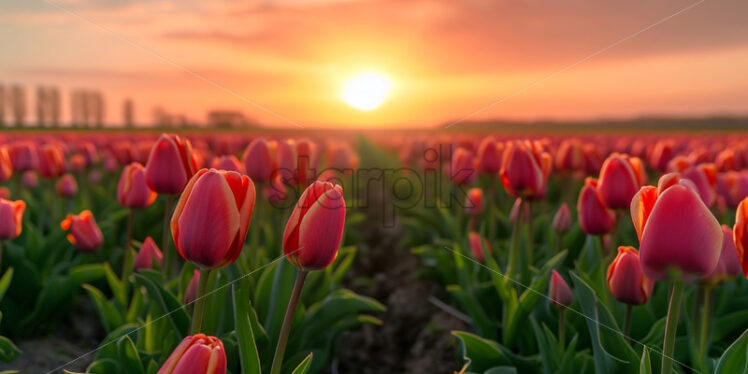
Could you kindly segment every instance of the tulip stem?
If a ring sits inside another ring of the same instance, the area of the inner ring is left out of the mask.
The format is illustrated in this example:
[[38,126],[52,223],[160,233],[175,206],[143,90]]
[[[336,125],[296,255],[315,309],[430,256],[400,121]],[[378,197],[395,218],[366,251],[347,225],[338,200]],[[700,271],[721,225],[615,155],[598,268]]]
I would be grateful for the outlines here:
[[700,355],[703,363],[707,363],[708,349],[708,341],[710,318],[710,314],[711,292],[712,286],[708,285],[704,287],[703,309],[702,318],[700,326]]
[[[506,277],[513,279],[514,272],[516,271],[518,256],[518,245],[520,233],[521,223],[521,213],[517,218],[514,223],[509,251],[509,262],[506,273]],[[523,202],[520,202],[519,211],[521,212]]]
[[134,211],[130,208],[127,220],[127,224],[126,239],[124,248],[124,252],[121,277],[122,277],[124,292],[127,296],[128,284],[129,283],[128,279],[132,269],[133,264],[131,242],[132,244],[132,235],[134,220]]
[[559,342],[562,348],[565,346],[565,311],[563,308],[559,308],[559,315],[558,336]]
[[663,347],[661,367],[660,374],[672,374],[673,358],[677,327],[680,311],[684,287],[683,281],[677,278],[673,283],[671,296],[666,323]]
[[283,359],[293,318],[296,311],[298,302],[300,297],[304,282],[308,272],[300,269],[297,274],[291,297],[289,301],[278,340],[271,368],[270,374],[279,374],[281,371]]
[[[526,250],[527,262],[526,266],[530,268],[533,264],[533,255],[534,239],[532,219],[532,214],[531,209],[532,205],[531,205],[528,200],[527,205],[528,214],[527,217],[527,224],[528,236]],[[521,209],[519,218],[518,216],[518,222],[523,215]]]
[[162,230],[162,243],[161,247],[164,255],[164,264],[163,271],[166,278],[168,281],[173,265],[173,256],[172,252],[169,247],[169,239],[170,229],[169,225],[173,202],[174,197],[171,195],[165,195],[165,201],[164,214]]
[[632,315],[632,305],[630,304],[626,304],[627,309],[626,310],[625,318],[623,327],[623,331],[626,338],[629,339],[629,335],[631,323]]
[[191,334],[193,335],[199,333],[202,327],[202,322],[207,296],[206,297],[209,279],[213,270],[206,268],[200,268],[200,275],[198,285],[198,293],[195,301],[191,326]]

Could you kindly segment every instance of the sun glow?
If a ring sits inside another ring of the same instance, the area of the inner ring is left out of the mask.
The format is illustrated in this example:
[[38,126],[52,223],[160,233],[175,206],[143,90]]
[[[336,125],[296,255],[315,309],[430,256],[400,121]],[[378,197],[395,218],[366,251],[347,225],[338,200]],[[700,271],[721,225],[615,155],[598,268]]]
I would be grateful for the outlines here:
[[369,111],[378,108],[385,100],[390,90],[390,82],[385,76],[374,73],[364,73],[351,78],[345,84],[341,96],[342,100],[349,105],[357,109],[364,111]]

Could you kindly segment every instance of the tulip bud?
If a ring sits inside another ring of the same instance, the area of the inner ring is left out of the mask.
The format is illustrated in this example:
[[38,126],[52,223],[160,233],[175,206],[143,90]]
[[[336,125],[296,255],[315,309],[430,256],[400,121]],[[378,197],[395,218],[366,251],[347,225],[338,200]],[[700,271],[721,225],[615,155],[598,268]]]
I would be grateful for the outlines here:
[[0,241],[13,239],[20,235],[22,231],[22,224],[24,211],[25,211],[26,204],[23,200],[11,201],[0,197]]
[[201,334],[186,337],[174,350],[157,374],[225,374],[227,369],[227,364],[226,353],[222,341],[218,338]]
[[38,183],[38,178],[36,173],[32,170],[26,170],[22,175],[22,186],[25,188],[30,189],[34,189],[37,187]]
[[573,171],[582,169],[584,162],[584,154],[578,140],[564,140],[560,145],[556,154],[555,164],[557,169],[561,171]]
[[317,149],[316,144],[308,140],[299,140],[296,144],[296,183],[301,186],[307,185],[314,180],[316,176],[317,160]]
[[153,268],[153,264],[155,263],[162,267],[163,263],[163,255],[162,253],[152,238],[153,237],[148,236],[141,247],[134,260],[133,268],[135,272],[141,269],[149,269]]
[[8,152],[6,147],[0,147],[0,182],[4,182],[8,180],[12,177],[13,171],[13,167],[10,156]]
[[521,197],[530,200],[539,199],[545,196],[547,184],[547,180],[550,173],[551,165],[551,159],[549,154],[542,151],[539,145],[527,141],[523,142],[515,141],[517,142],[508,143],[504,152],[500,174],[502,182],[507,192],[514,197]]
[[598,188],[597,181],[593,178],[588,177],[585,181],[585,185],[580,192],[577,204],[578,216],[578,220],[581,227],[584,232],[590,235],[602,235],[611,232],[616,222],[615,213],[607,207],[600,194]]
[[151,205],[155,200],[157,195],[156,192],[149,188],[146,182],[146,174],[145,169],[140,163],[134,162],[124,168],[120,177],[117,189],[117,199],[121,206],[133,209],[142,209]]
[[552,223],[553,228],[559,235],[567,232],[570,230],[572,222],[571,219],[570,211],[567,204],[564,201],[554,216]]
[[662,177],[659,184],[661,188],[646,185],[633,197],[631,204],[631,217],[640,240],[640,256],[642,267],[646,276],[654,280],[662,279],[673,267],[684,273],[703,277],[711,273],[716,266],[722,246],[723,234],[717,221],[698,195],[692,181],[685,179],[673,184],[667,175]]
[[194,174],[196,169],[195,161],[192,157],[192,153],[191,146],[188,140],[184,140],[177,135],[169,134],[162,134],[153,146],[146,167],[146,182],[150,188],[159,193],[170,194],[177,194],[181,193],[187,183]]
[[567,307],[571,305],[573,301],[573,295],[567,283],[554,268],[552,271],[549,288],[549,297],[552,301],[552,305],[559,308],[563,307]]
[[499,153],[499,149],[494,138],[489,136],[489,137],[483,139],[479,145],[476,157],[478,162],[478,170],[483,173],[494,174],[498,173],[501,168],[501,159],[502,155]]
[[733,238],[733,231],[727,225],[722,225],[723,238],[722,247],[718,261],[714,271],[706,277],[707,280],[717,282],[736,277],[742,273],[741,265]]
[[243,248],[256,198],[254,184],[250,178],[231,171],[209,169],[200,169],[189,182],[180,198],[171,221],[171,230],[174,242],[178,251],[183,258],[199,266],[210,268],[218,268],[229,265],[235,261]]
[[473,156],[471,154],[467,149],[459,147],[453,152],[451,163],[451,179],[453,184],[460,185],[470,184],[474,180],[476,173]]
[[78,215],[69,214],[60,224],[62,229],[69,232],[67,236],[68,241],[76,247],[76,249],[82,252],[92,252],[99,248],[103,242],[103,235],[96,222],[90,210],[84,210]]
[[327,182],[316,181],[304,191],[289,218],[283,234],[283,248],[287,259],[297,267],[304,270],[312,270],[323,269],[335,260],[342,237],[346,211],[342,188],[338,185]]
[[56,190],[59,196],[66,197],[74,197],[78,191],[78,187],[77,182],[74,177],[70,174],[64,174],[56,183]]
[[640,188],[639,180],[626,155],[612,154],[605,161],[600,172],[600,176],[598,184],[598,190],[602,199],[609,208],[614,209],[628,209],[632,198]]
[[341,143],[333,146],[328,155],[327,161],[328,167],[336,169],[345,170],[355,169],[358,165],[358,156],[353,151],[347,143]]
[[632,247],[624,246],[620,246],[616,257],[609,266],[607,272],[607,284],[610,291],[616,300],[625,303],[633,305],[638,305],[645,304],[651,296],[654,284],[652,280],[648,278],[644,275],[637,250]]
[[244,168],[237,158],[233,155],[226,155],[215,159],[213,161],[212,167],[219,170],[233,171],[244,175]]
[[483,198],[483,193],[482,189],[478,188],[472,188],[468,190],[465,201],[465,209],[468,215],[475,217],[477,217],[481,215],[484,209]]
[[492,249],[491,245],[486,238],[482,238],[478,233],[474,232],[470,232],[468,235],[469,242],[471,250],[476,260],[480,262],[484,262],[484,256],[483,251],[481,245],[483,245],[487,253],[491,253]]
[[47,144],[42,147],[39,152],[39,165],[38,170],[40,175],[44,178],[57,178],[65,172],[65,160],[64,151],[60,146],[53,144]]
[[735,222],[733,229],[733,240],[736,250],[744,275],[748,278],[748,251],[745,249],[748,248],[748,235],[745,234],[748,232],[748,198],[744,198],[739,204],[737,208]]
[[516,223],[520,215],[520,208],[522,208],[522,219],[528,222],[530,215],[529,204],[522,204],[522,198],[516,198],[514,203],[510,212],[509,218],[511,222]]
[[192,277],[185,291],[183,302],[186,306],[191,303],[194,302],[197,297],[198,290],[199,286],[200,272],[198,269],[195,269]]

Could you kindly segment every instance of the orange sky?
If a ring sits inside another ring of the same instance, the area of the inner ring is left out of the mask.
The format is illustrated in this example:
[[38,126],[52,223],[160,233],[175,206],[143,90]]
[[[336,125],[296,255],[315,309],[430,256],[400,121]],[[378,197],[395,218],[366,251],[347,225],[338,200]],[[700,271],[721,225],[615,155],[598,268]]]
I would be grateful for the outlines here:
[[[78,17],[41,0],[0,2],[0,84],[20,83],[32,88],[39,84],[56,84],[66,92],[74,88],[98,88],[107,95],[107,119],[113,124],[121,123],[121,99],[132,96],[136,105],[136,117],[139,123],[149,123],[154,105],[202,121],[210,108],[236,109],[268,126],[338,127],[343,126],[431,126],[461,118],[658,21],[697,1],[671,0],[650,1],[536,0],[405,1],[287,0],[246,1],[234,0],[52,0]],[[692,115],[723,114],[748,114],[748,2],[744,0],[707,1],[600,54],[470,118],[474,120],[493,118],[528,119],[575,119],[663,114]],[[381,107],[368,113],[353,109],[339,99],[344,80],[358,73],[374,70],[391,78],[392,92]],[[174,65],[184,66],[217,85],[198,79]],[[290,120],[273,116],[247,102],[252,101]],[[244,100],[216,86],[233,91]],[[64,94],[63,109],[69,105]]]

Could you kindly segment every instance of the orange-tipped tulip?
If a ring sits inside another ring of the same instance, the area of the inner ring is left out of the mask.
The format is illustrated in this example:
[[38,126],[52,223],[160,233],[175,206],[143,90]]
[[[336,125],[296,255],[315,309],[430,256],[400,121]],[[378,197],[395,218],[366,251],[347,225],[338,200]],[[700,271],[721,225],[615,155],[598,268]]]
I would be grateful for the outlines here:
[[561,306],[567,307],[571,305],[573,301],[573,295],[571,290],[566,282],[554,268],[552,271],[548,293],[553,305],[560,308]]
[[78,185],[76,179],[70,174],[64,174],[56,183],[56,190],[58,194],[63,197],[73,197],[77,194],[78,190]]
[[640,188],[639,179],[627,155],[613,154],[604,161],[601,171],[598,183],[598,190],[602,199],[610,209],[628,209],[632,198]]
[[189,182],[180,198],[171,221],[171,231],[177,250],[184,259],[202,267],[215,268],[226,266],[234,262],[242,250],[250,223],[256,197],[254,184],[250,178],[231,171],[209,169],[200,169]]
[[227,364],[226,353],[222,341],[218,338],[201,334],[187,337],[177,346],[164,364],[156,374],[225,374],[227,369]]
[[12,177],[13,171],[13,167],[10,156],[8,152],[6,147],[0,147],[0,182],[4,182],[8,180]]
[[627,246],[620,246],[618,249],[618,254],[608,268],[607,273],[607,285],[614,298],[621,302],[633,305],[638,305],[645,304],[649,299],[652,293],[654,282],[645,276],[640,261],[639,254],[635,248]]
[[39,159],[38,170],[40,175],[44,178],[57,178],[65,172],[65,161],[64,150],[59,146],[55,144],[46,144],[39,151]]
[[24,211],[25,211],[26,204],[23,200],[12,201],[0,198],[0,241],[13,239],[22,233],[22,224]]
[[283,240],[283,249],[288,260],[300,269],[309,270],[315,270],[327,267],[336,257],[343,233],[346,211],[342,188],[329,182],[316,181],[304,191],[290,216],[284,231]]
[[117,188],[117,199],[121,206],[133,209],[142,209],[148,207],[155,201],[157,194],[147,185],[145,175],[145,168],[139,163],[135,162],[130,164],[123,169]]
[[578,221],[583,231],[590,235],[602,235],[611,232],[614,227],[616,221],[615,214],[604,202],[599,192],[597,181],[593,178],[588,177],[585,181],[585,185],[580,192],[577,204],[578,217]]
[[190,178],[194,175],[196,167],[189,141],[172,134],[162,134],[153,146],[146,167],[146,182],[150,188],[159,193],[170,194],[178,194],[182,192]]
[[[242,157],[242,159],[246,173],[253,181],[260,183],[264,183],[269,181],[276,167],[269,143],[263,138],[256,138],[248,145]],[[293,166],[289,169],[292,170]]]
[[135,271],[143,269],[149,269],[153,268],[154,264],[163,265],[163,255],[151,236],[147,237],[136,256],[134,260],[133,267]]
[[748,198],[744,198],[739,204],[737,208],[736,215],[735,224],[733,228],[733,238],[736,251],[744,274],[748,279],[748,251],[745,250],[748,246]]
[[540,145],[529,141],[522,142],[518,141],[508,143],[504,152],[500,174],[502,182],[507,192],[514,197],[520,197],[529,200],[539,199],[545,196],[547,184],[547,180],[550,173],[551,165],[551,158],[549,154],[542,151]]
[[567,204],[564,201],[554,216],[552,223],[552,228],[559,234],[567,233],[570,229],[572,224],[570,211]]
[[672,184],[672,179],[665,175],[660,180],[660,188],[645,186],[633,198],[631,204],[631,216],[640,241],[639,253],[645,275],[654,280],[663,279],[671,269],[676,269],[683,273],[704,277],[714,270],[721,252],[723,236],[719,223],[700,198],[691,180],[684,179]]
[[84,210],[78,215],[69,214],[60,224],[62,229],[69,232],[67,236],[68,241],[74,245],[76,249],[82,252],[92,252],[99,248],[103,242],[103,235],[96,222],[90,210]]
[[472,188],[468,190],[465,201],[465,209],[468,215],[475,217],[480,216],[484,210],[483,197],[483,193],[482,189],[478,188]]

